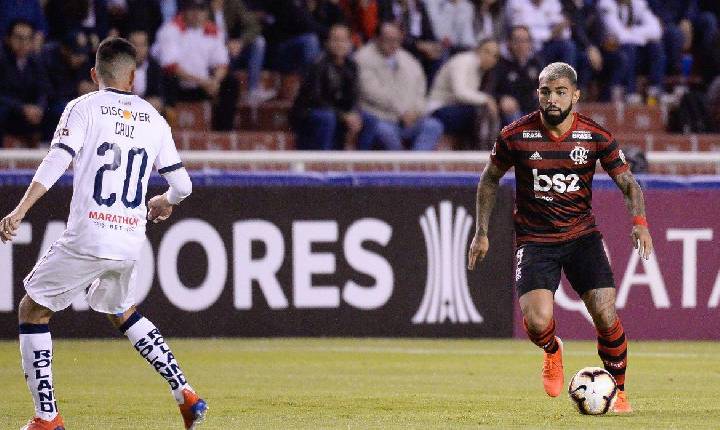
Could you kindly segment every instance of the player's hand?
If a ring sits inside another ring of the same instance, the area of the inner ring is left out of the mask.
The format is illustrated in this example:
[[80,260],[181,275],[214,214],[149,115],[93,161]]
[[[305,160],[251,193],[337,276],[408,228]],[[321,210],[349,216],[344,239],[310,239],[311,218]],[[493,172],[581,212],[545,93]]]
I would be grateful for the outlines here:
[[653,248],[652,239],[648,229],[646,226],[639,225],[635,225],[632,230],[631,237],[632,242],[634,247],[637,251],[641,258],[647,260],[652,252]]
[[468,254],[468,270],[474,270],[477,263],[483,260],[488,251],[489,247],[489,241],[487,235],[478,235],[476,234],[473,239]]
[[4,243],[11,241],[16,234],[21,222],[25,215],[21,213],[16,209],[3,218],[0,222],[0,240]]
[[173,209],[173,205],[169,203],[165,195],[161,195],[155,196],[149,200],[147,205],[148,209],[148,213],[147,218],[154,223],[161,222],[169,218],[172,213]]

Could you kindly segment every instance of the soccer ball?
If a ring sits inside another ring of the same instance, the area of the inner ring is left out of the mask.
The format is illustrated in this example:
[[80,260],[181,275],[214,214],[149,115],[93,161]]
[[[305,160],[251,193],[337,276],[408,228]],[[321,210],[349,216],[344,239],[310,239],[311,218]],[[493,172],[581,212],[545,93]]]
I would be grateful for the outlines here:
[[604,369],[597,367],[585,367],[577,372],[571,380],[568,389],[569,396],[581,414],[592,415],[600,415],[604,414],[610,410],[615,402],[618,389],[614,377]]

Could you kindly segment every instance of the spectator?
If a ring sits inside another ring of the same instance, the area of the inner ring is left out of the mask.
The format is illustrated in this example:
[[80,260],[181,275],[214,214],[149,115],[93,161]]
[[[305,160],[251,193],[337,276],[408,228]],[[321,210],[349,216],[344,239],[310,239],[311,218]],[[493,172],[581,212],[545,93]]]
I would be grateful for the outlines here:
[[596,8],[593,0],[561,0],[563,12],[570,24],[572,39],[577,49],[577,60],[578,83],[580,89],[585,91],[593,77],[598,75],[603,70],[603,59],[599,44],[602,39],[603,25]]
[[265,59],[266,45],[266,39],[261,35],[262,28],[254,13],[250,12],[242,0],[213,0],[211,3],[216,23],[226,37],[226,43],[230,59],[231,70],[236,70],[247,67],[248,77],[248,92],[244,98],[252,104],[259,104],[272,98],[276,95],[275,91],[263,89],[261,83],[261,75]]
[[229,56],[223,38],[216,25],[209,20],[208,3],[204,0],[185,0],[182,4],[180,15],[160,28],[152,52],[169,75],[167,101],[168,105],[173,106],[176,101],[192,101],[211,100],[213,104],[212,124],[213,130],[232,130],[239,91],[238,81],[228,72]]
[[532,42],[528,28],[523,26],[516,26],[511,31],[508,46],[508,55],[500,60],[496,71],[497,81],[497,96],[499,100],[499,107],[503,125],[506,125],[533,111],[538,109],[537,96],[538,77],[543,65],[532,52]]
[[[662,22],[663,26],[663,42],[667,57],[668,73],[673,74],[678,74],[682,72],[689,73],[689,69],[682,71],[681,60],[683,53],[701,53],[697,58],[702,58],[715,51],[718,40],[718,25],[717,16],[710,12],[700,10],[698,0],[648,0],[649,6]],[[712,69],[715,64],[706,64]]]
[[504,39],[505,34],[504,25],[506,21],[503,4],[503,0],[472,0],[475,10],[475,18],[473,26],[475,35],[477,40],[492,38],[499,40]]
[[353,40],[356,46],[361,46],[366,42],[376,37],[380,21],[380,6],[377,0],[340,0],[340,6],[345,16],[345,20],[348,22],[353,33]]
[[32,54],[35,29],[29,21],[17,20],[9,24],[5,45],[0,55],[0,147],[3,143],[2,131],[13,135],[24,136],[29,136],[40,133],[46,105],[46,98],[49,91],[49,85],[44,67],[38,59]]
[[45,137],[49,139],[52,135],[63,111],[67,103],[81,95],[86,94],[97,89],[96,85],[91,81],[89,71],[92,66],[90,59],[90,52],[91,48],[89,40],[85,33],[78,31],[74,31],[65,36],[60,43],[51,43],[46,46],[43,56],[51,87],[48,100],[48,107],[44,127]]
[[397,25],[390,23],[383,23],[380,28],[380,34],[376,40],[366,45],[357,52],[355,58],[360,71],[360,102],[361,108],[378,118],[376,143],[384,148],[392,150],[404,150],[403,140],[411,141],[413,150],[430,150],[435,148],[443,131],[440,121],[432,117],[422,115],[426,108],[425,94],[427,89],[425,76],[419,62],[409,53],[401,48],[403,36]]
[[350,29],[346,25],[337,24],[331,28],[327,43],[326,54],[318,59],[307,71],[304,77],[297,97],[290,114],[291,122],[296,133],[297,145],[299,149],[341,149],[346,140],[357,136],[357,149],[370,149],[374,135],[374,118],[361,112],[358,107],[359,97],[359,87],[357,66],[350,56],[352,45]]
[[109,17],[107,7],[107,0],[48,0],[45,7],[45,11],[49,27],[49,38],[58,41],[71,32],[82,31],[87,35],[92,48],[96,48],[101,40],[108,36],[109,26]]
[[110,19],[110,27],[119,34],[128,34],[132,31],[139,30],[145,33],[148,39],[148,44],[153,45],[156,33],[163,22],[163,18],[159,0],[108,0],[108,11]]
[[430,19],[424,4],[421,0],[383,0],[380,4],[380,19],[384,22],[392,22],[399,26],[404,35],[402,47],[416,57],[421,63],[429,81],[431,81],[439,68],[448,57],[447,51],[443,45],[436,40]]
[[178,0],[159,0],[160,8],[162,16],[162,22],[165,23],[175,18],[178,14]]
[[474,50],[456,54],[440,69],[431,90],[428,105],[433,117],[439,120],[443,125],[445,133],[472,139],[470,143],[462,146],[475,149],[489,149],[499,129],[497,118],[497,107],[493,95],[480,91],[481,82],[483,78],[497,63],[499,55],[499,47],[496,39],[483,39]]
[[711,130],[716,133],[720,133],[720,76],[717,76],[711,83],[706,93],[705,100],[705,109],[708,115],[709,123]]
[[563,15],[560,0],[508,0],[506,12],[510,26],[525,26],[530,30],[530,34],[534,44],[534,48],[541,56],[545,64],[558,61],[567,63],[576,66],[577,50],[575,43],[571,40],[570,21]]
[[454,53],[475,47],[477,41],[474,30],[475,14],[474,6],[467,0],[424,0],[433,26],[435,37]]
[[36,55],[41,52],[48,30],[47,24],[43,10],[39,0],[0,0],[0,40],[4,40],[8,33],[10,24],[19,20],[24,20],[30,23],[35,30],[35,39],[33,42],[33,50]]
[[652,104],[656,103],[661,91],[665,67],[665,57],[661,42],[662,30],[659,21],[649,8],[645,0],[599,0],[597,7],[608,31],[604,44],[610,56],[607,56],[611,73],[610,82],[615,100],[622,97],[623,91],[629,103],[638,103],[643,100],[638,93],[637,80],[638,69],[649,72],[648,103]]
[[328,29],[319,35],[323,41],[329,37],[329,31],[333,25],[347,22],[346,21],[345,16],[340,6],[340,0],[308,0],[308,7],[315,21],[319,24],[322,30]]
[[133,92],[146,100],[161,113],[164,109],[164,101],[165,93],[162,70],[159,64],[156,60],[149,56],[149,38],[146,32],[142,30],[134,30],[128,36],[128,40],[135,46],[137,53],[137,65],[133,87]]
[[717,17],[720,17],[720,3],[716,0],[699,0],[699,7],[700,11],[705,12],[709,12],[713,14]]
[[327,31],[314,18],[311,13],[306,0],[273,0],[263,4],[263,8],[271,25],[266,30],[266,37],[272,48],[272,64],[279,70],[286,73],[300,71],[314,62],[316,58],[321,52],[319,35]]

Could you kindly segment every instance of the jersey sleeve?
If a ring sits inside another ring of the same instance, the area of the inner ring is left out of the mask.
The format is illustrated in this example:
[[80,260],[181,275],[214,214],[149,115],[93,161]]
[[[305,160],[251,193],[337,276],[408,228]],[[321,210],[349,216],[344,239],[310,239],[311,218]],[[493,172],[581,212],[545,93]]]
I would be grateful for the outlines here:
[[163,175],[182,168],[184,167],[181,161],[173,139],[169,126],[165,125],[165,129],[163,133],[160,150],[155,161],[155,165],[159,174]]
[[59,121],[51,143],[51,147],[65,150],[74,158],[81,149],[85,140],[88,125],[87,114],[83,106],[78,106],[78,101],[72,101],[66,107]]
[[604,170],[613,178],[629,169],[629,167],[626,161],[623,153],[619,146],[618,142],[613,138],[612,138],[607,141],[603,142],[598,145],[598,152],[597,156]]
[[502,136],[503,135],[498,135],[490,155],[490,161],[503,171],[507,171],[513,166],[513,162],[511,154],[506,141]]

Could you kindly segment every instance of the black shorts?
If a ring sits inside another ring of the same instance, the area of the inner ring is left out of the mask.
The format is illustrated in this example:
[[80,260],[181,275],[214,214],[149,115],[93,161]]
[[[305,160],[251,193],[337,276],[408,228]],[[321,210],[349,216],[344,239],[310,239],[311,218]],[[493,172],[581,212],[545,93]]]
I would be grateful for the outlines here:
[[565,274],[573,289],[581,296],[586,292],[593,289],[610,287],[615,288],[613,276],[607,256],[604,249],[601,236],[598,231],[570,241],[558,244],[529,243],[518,247],[516,254],[516,264],[515,281],[519,296],[534,289],[546,289],[555,292],[559,285],[562,270]]

